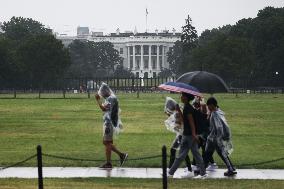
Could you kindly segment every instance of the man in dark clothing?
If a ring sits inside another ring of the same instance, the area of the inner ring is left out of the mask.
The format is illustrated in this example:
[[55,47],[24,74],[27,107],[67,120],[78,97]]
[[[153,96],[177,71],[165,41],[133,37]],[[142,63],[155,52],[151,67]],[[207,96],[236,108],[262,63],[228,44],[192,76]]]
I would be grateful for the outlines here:
[[199,177],[203,178],[207,176],[204,165],[203,159],[198,150],[198,138],[196,134],[196,129],[193,115],[194,113],[194,108],[190,105],[190,101],[194,99],[194,96],[190,94],[184,93],[183,92],[181,96],[181,100],[184,104],[184,108],[182,113],[180,109],[177,105],[177,110],[183,117],[183,121],[184,127],[179,155],[176,158],[173,164],[168,173],[169,177],[174,175],[175,172],[178,168],[181,163],[185,158],[189,151],[190,149],[193,155],[193,156],[196,160],[197,164],[200,168],[200,173]]

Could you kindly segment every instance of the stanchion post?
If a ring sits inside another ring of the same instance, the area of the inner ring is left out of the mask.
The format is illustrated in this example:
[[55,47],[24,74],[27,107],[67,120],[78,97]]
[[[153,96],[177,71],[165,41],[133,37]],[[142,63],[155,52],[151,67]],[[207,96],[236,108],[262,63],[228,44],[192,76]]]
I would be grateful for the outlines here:
[[162,173],[163,177],[162,181],[163,183],[163,189],[167,189],[168,188],[167,175],[167,152],[165,144],[162,148],[162,165],[163,175]]
[[37,156],[38,172],[38,189],[43,189],[43,181],[42,166],[42,149],[40,145],[38,145],[37,148]]

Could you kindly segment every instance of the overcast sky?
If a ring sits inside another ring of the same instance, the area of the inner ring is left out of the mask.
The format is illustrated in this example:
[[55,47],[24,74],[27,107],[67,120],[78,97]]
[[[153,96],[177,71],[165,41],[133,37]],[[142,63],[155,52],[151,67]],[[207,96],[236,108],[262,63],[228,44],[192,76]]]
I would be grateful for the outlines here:
[[171,30],[175,28],[180,31],[185,22],[185,18],[189,14],[199,34],[206,29],[210,29],[228,24],[234,24],[239,20],[243,18],[256,17],[258,10],[262,9],[267,6],[284,7],[284,0],[0,0],[0,22],[7,21],[13,16],[20,16],[32,18],[38,21],[60,33],[66,33],[69,35],[75,35],[77,26],[88,26],[93,31],[102,31],[105,33],[115,32],[118,27],[121,31],[132,30],[137,27],[138,32],[145,32],[146,28],[146,6],[148,10],[148,30],[153,33],[156,28],[160,30],[167,29]]

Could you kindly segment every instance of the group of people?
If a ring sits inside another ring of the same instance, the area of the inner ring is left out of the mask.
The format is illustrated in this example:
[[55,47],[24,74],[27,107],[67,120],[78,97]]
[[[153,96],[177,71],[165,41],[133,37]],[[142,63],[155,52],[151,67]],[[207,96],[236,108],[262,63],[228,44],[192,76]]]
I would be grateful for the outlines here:
[[[237,173],[229,157],[232,152],[231,133],[223,112],[219,107],[217,101],[214,97],[210,97],[207,101],[208,102],[203,104],[200,97],[196,97],[190,94],[182,93],[181,97],[181,101],[183,104],[183,111],[180,107],[173,99],[167,97],[165,107],[165,113],[169,116],[165,123],[168,129],[175,132],[176,136],[171,147],[170,156],[169,169],[167,173],[169,177],[173,176],[177,169],[184,159],[186,162],[187,168],[187,172],[184,177],[191,177],[192,168],[190,160],[188,156],[190,150],[193,156],[193,161],[197,168],[194,172],[197,178],[203,178],[207,176],[206,169],[210,165],[216,168],[216,164],[213,158],[213,154],[215,150],[224,162],[228,169],[224,174],[224,176],[233,176]],[[202,156],[199,151],[200,147],[202,150]],[[177,149],[179,149],[179,154],[176,156]]]
[[[202,102],[200,97],[197,97],[187,93],[181,93],[181,101],[183,104],[183,108],[180,107],[176,101],[169,97],[166,97],[165,112],[168,116],[168,118],[165,122],[166,127],[171,131],[177,134],[171,147],[170,156],[169,168],[167,173],[169,177],[172,177],[184,159],[187,165],[185,177],[187,177],[193,170],[192,165],[196,166],[196,169],[194,170],[195,176],[203,178],[207,176],[206,169],[209,166],[216,168],[216,163],[214,162],[213,155],[214,151],[216,151],[226,165],[228,170],[223,174],[226,176],[233,176],[237,173],[229,157],[232,151],[231,132],[223,113],[218,106],[217,100],[212,96],[208,99],[206,104]],[[111,158],[111,151],[115,152],[120,157],[120,165],[121,167],[128,158],[128,154],[119,151],[113,143],[113,137],[114,133],[118,133],[122,128],[122,124],[119,115],[120,110],[117,98],[107,84],[103,83],[96,95],[96,99],[99,107],[104,112],[103,119],[104,123],[103,128],[103,144],[105,145],[106,161],[100,168],[107,169],[112,169]],[[193,160],[192,164],[188,155],[189,151],[191,151],[193,156]],[[202,150],[202,156],[199,151],[200,147]],[[103,103],[100,98],[105,98]],[[177,150],[180,152],[176,155]]]

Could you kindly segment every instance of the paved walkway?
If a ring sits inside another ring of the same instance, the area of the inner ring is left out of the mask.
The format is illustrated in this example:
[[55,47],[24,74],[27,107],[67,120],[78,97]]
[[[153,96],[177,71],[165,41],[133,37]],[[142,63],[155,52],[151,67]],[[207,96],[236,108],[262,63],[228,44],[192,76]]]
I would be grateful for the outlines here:
[[[84,167],[43,167],[43,174],[44,178],[57,178],[94,177],[109,177],[132,178],[161,178],[161,168],[115,168],[111,170],[102,170],[98,168],[94,167],[82,168]],[[237,179],[259,179],[266,180],[264,179],[284,180],[284,170],[258,169],[238,169],[238,174],[232,178]],[[0,178],[37,178],[37,167],[18,167],[16,168],[9,168],[4,170],[0,170]],[[227,178],[222,175],[226,171],[223,169],[218,169],[214,171],[207,171],[208,177],[213,179],[220,178]],[[179,169],[174,176],[174,178],[180,178],[184,173],[183,169]]]

